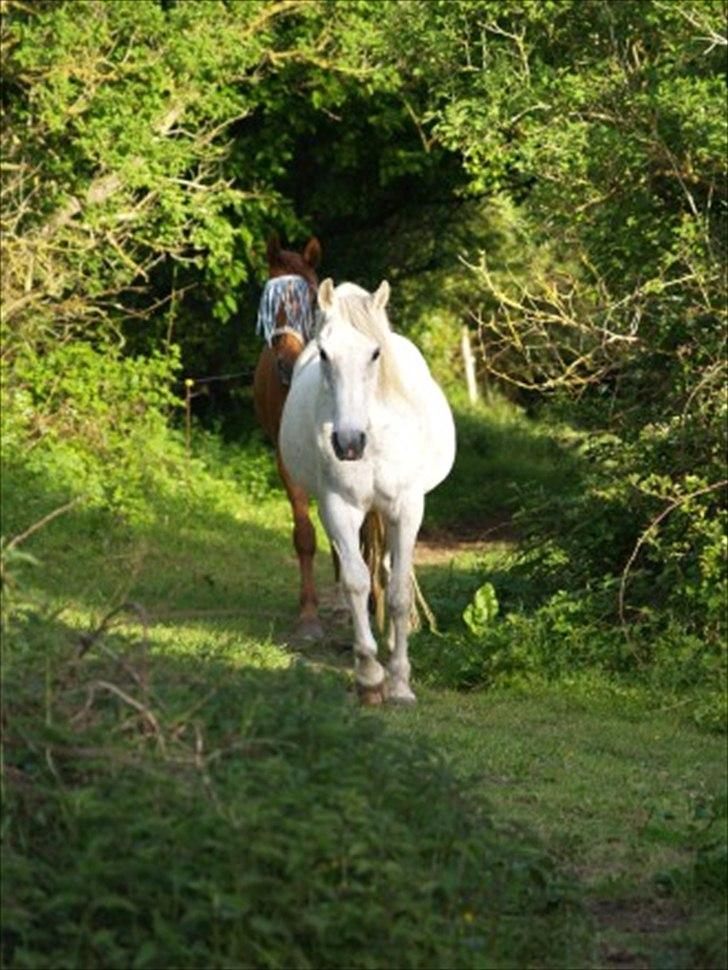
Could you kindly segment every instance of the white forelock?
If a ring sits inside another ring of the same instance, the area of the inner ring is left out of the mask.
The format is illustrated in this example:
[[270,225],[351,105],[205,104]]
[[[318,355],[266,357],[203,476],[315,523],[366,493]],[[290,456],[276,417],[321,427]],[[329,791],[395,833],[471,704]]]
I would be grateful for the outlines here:
[[391,327],[385,310],[376,308],[374,304],[373,296],[361,287],[353,283],[345,282],[336,287],[333,308],[326,313],[317,330],[318,335],[328,323],[335,327],[339,321],[348,325],[360,333],[374,340],[380,348],[381,356],[379,372],[379,391],[385,397],[398,396],[407,400],[411,399],[394,351]]

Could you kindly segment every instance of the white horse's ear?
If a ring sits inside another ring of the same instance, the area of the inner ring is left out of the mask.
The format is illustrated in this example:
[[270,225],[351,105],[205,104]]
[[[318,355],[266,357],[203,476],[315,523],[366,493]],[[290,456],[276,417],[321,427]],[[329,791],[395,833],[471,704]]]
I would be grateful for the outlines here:
[[375,310],[382,310],[387,306],[390,293],[390,287],[387,280],[383,280],[377,290],[373,295],[372,300],[373,306]]
[[332,278],[326,278],[320,285],[318,289],[318,303],[321,310],[325,312],[332,308],[334,301],[334,284]]

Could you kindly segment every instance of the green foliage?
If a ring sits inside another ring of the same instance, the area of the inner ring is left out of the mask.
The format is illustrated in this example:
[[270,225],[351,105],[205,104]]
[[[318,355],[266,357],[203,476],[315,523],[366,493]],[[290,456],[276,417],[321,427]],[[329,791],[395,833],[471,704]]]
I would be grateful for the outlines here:
[[[114,700],[94,703],[95,729],[79,734],[57,719],[33,739],[50,757],[64,788],[57,785],[42,760],[23,747],[10,765],[21,781],[5,808],[14,833],[6,855],[4,886],[13,892],[5,904],[5,963],[32,967],[52,952],[56,961],[117,966],[228,964],[251,966],[382,966],[395,950],[402,965],[507,966],[540,958],[546,938],[556,954],[579,953],[578,924],[569,892],[541,857],[515,852],[481,812],[472,811],[437,758],[386,733],[381,723],[344,707],[341,688],[299,668],[288,672],[228,675],[196,718],[204,725],[204,762],[197,770],[192,749],[175,744],[176,769],[142,748],[113,751],[101,738],[121,728],[125,707]],[[181,695],[166,704],[173,718],[200,699]],[[99,751],[80,759],[72,752],[80,746]],[[37,846],[29,859],[25,845]]]
[[4,457],[8,465],[21,467],[30,479],[51,481],[59,495],[81,495],[126,514],[142,513],[146,506],[145,495],[152,482],[161,480],[167,467],[179,457],[180,445],[171,441],[166,426],[171,409],[177,404],[171,385],[178,370],[178,357],[173,347],[167,353],[138,358],[123,356],[116,345],[76,342],[55,346],[42,353],[30,348],[17,356],[4,384],[3,431]]
[[[623,630],[608,617],[617,596],[614,582],[596,590],[574,591],[561,588],[549,594],[543,571],[537,571],[527,557],[507,553],[495,561],[474,561],[465,572],[426,578],[423,587],[445,637],[419,633],[413,647],[413,662],[421,677],[429,684],[461,690],[535,685],[541,683],[576,684],[594,678],[620,694],[640,690],[653,706],[677,704],[682,714],[709,732],[725,730],[726,658],[724,642],[706,642],[675,621],[668,623],[664,613]],[[474,628],[465,611],[461,620],[457,613],[471,598],[487,575],[485,586],[496,589],[503,616]]]
[[[542,422],[539,427],[523,422],[517,411],[501,403],[493,413],[460,411],[457,416],[459,452],[452,476],[429,501],[431,523],[488,522],[514,509],[519,548],[460,558],[449,569],[425,567],[419,576],[444,638],[418,633],[414,665],[428,683],[462,690],[546,682],[567,683],[586,676],[612,683],[615,690],[646,689],[653,704],[676,703],[682,713],[707,730],[723,730],[726,716],[725,527],[721,490],[686,472],[679,489],[667,474],[641,478],[638,471],[654,447],[653,463],[665,462],[659,451],[670,438],[661,427],[648,428],[633,449],[615,434],[577,433],[561,424]],[[500,612],[494,616],[478,610],[478,590],[492,588]],[[477,501],[483,504],[479,518],[473,513]]]
[[[580,445],[580,488],[549,495],[532,488],[521,491],[519,525],[528,542],[535,583],[574,602],[572,625],[587,637],[593,627],[618,622],[646,658],[667,629],[704,640],[709,657],[724,637],[725,561],[725,241],[726,237],[725,8],[719,3],[571,3],[508,5],[484,0],[475,3],[398,4],[395,59],[402,76],[427,77],[418,101],[432,139],[461,154],[471,193],[487,193],[497,202],[482,219],[502,231],[470,259],[472,292],[459,280],[458,295],[477,322],[484,375],[514,389],[532,406],[548,394],[561,417],[587,431]],[[434,351],[441,324],[436,315],[427,347]],[[625,588],[617,611],[617,595],[623,574]]]
[[[72,965],[247,964],[255,966],[583,964],[581,917],[547,859],[512,845],[425,746],[405,747],[397,733],[346,707],[336,683],[299,669],[265,635],[294,575],[268,542],[290,531],[271,454],[260,438],[239,432],[250,400],[237,388],[194,398],[212,431],[180,434],[179,378],[251,369],[259,348],[252,327],[270,228],[297,242],[313,230],[323,238],[324,274],[374,287],[384,275],[393,280],[393,324],[417,341],[458,406],[459,455],[449,482],[428,500],[427,525],[489,533],[513,516],[520,548],[424,573],[423,584],[445,637],[416,636],[412,652],[419,677],[437,687],[530,689],[544,682],[670,708],[712,731],[725,715],[725,242],[726,238],[725,13],[721,0],[507,3],[491,0],[167,2],[14,3],[3,4],[3,265],[4,629],[14,646],[5,672],[11,691],[8,954],[14,966],[60,961]],[[78,631],[64,611],[108,610],[142,589],[151,602],[203,610],[218,608],[233,575],[241,578],[229,608],[251,602],[245,653],[220,661],[220,643],[178,625],[157,641],[157,687],[149,693],[122,636],[105,631],[77,657]],[[690,831],[656,814],[645,830],[654,840],[691,848],[692,869],[667,865],[653,887],[671,900],[714,894],[723,861],[715,806],[697,799]],[[462,404],[459,342],[462,324],[471,326],[487,407]],[[718,965],[711,927],[703,940],[669,948],[664,963]],[[209,702],[183,685],[203,660],[223,685]],[[51,522],[26,545],[13,542],[46,518]],[[174,656],[188,642],[195,662]]]
[[444,483],[426,497],[425,524],[436,527],[469,528],[487,533],[505,523],[521,508],[521,493],[528,489],[539,490],[546,494],[563,494],[571,484],[580,482],[581,468],[574,454],[564,423],[531,421],[523,409],[509,402],[499,394],[491,394],[486,401],[473,406],[468,403],[462,387],[450,395],[457,426],[457,452],[453,469]]
[[463,612],[463,620],[471,633],[476,637],[482,635],[497,615],[499,606],[493,585],[489,583],[485,583],[477,589],[472,601]]
[[368,62],[377,46],[371,8],[303,2],[190,3],[124,2],[88,5],[71,1],[32,8],[10,2],[4,24],[4,155],[12,173],[3,197],[5,260],[4,320],[6,337],[45,346],[61,337],[108,334],[123,327],[136,349],[155,349],[176,327],[186,360],[199,372],[201,347],[207,361],[218,360],[237,343],[226,326],[245,299],[244,283],[261,278],[265,238],[272,227],[302,234],[304,226],[283,186],[297,136],[308,136],[310,114],[336,107],[347,92],[371,93],[389,74],[385,67],[373,69]]
[[203,470],[216,482],[229,484],[238,493],[251,499],[261,501],[283,494],[283,487],[270,445],[259,430],[249,435],[243,447],[233,448],[224,441],[219,431],[210,432],[197,428],[192,435],[192,451],[196,469]]

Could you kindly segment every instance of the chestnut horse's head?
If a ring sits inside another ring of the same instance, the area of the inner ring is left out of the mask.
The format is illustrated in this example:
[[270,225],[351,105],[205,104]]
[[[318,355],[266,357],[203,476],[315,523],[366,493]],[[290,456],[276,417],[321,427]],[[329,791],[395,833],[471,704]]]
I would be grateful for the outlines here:
[[274,235],[268,240],[267,253],[270,280],[282,277],[297,277],[300,282],[293,282],[287,290],[285,299],[280,301],[275,310],[274,326],[270,334],[269,344],[276,358],[276,369],[280,383],[286,388],[290,385],[294,364],[303,349],[305,340],[312,335],[306,333],[308,321],[313,322],[315,310],[318,281],[316,270],[321,258],[321,245],[315,237],[311,237],[300,253],[282,249],[278,237]]
[[318,287],[318,279],[316,270],[321,260],[321,247],[317,238],[312,236],[304,247],[301,253],[282,249],[278,238],[274,233],[270,238],[267,245],[267,256],[270,279],[285,275],[297,275],[303,277],[315,293]]

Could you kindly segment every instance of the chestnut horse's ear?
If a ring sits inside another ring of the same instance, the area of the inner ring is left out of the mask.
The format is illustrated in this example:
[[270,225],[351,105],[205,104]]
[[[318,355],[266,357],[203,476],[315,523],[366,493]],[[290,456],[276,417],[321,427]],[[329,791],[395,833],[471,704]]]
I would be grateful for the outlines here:
[[322,252],[321,251],[321,246],[318,240],[315,236],[312,236],[305,246],[302,255],[303,259],[314,269],[320,264]]
[[318,291],[318,301],[320,309],[325,312],[331,309],[333,305],[335,297],[334,292],[334,284],[332,278],[326,278],[320,285]]
[[274,266],[278,262],[281,251],[281,245],[278,235],[274,232],[269,236],[267,244],[267,259],[270,266]]
[[383,280],[378,288],[372,297],[373,306],[375,310],[383,310],[387,305],[390,294],[390,287],[387,280]]

